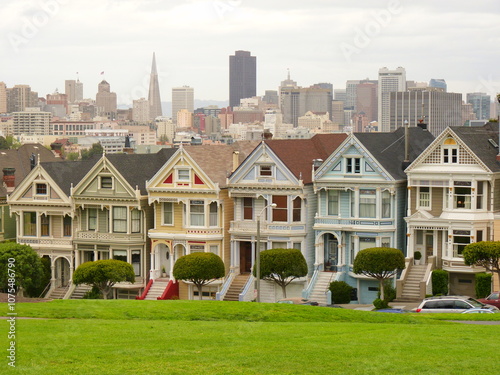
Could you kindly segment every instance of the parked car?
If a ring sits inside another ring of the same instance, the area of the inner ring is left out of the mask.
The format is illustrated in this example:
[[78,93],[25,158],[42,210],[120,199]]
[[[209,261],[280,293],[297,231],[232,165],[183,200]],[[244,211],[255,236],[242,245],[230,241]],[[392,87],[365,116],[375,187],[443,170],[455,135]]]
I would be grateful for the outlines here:
[[298,297],[294,297],[292,298],[281,299],[276,302],[278,303],[293,304],[308,305],[317,306],[319,305],[318,302],[312,301],[309,300],[304,298]]
[[466,310],[461,314],[478,313],[500,313],[500,310],[493,310],[486,308],[474,308]]
[[433,297],[425,298],[417,308],[412,311],[416,312],[429,313],[461,313],[464,311],[475,308],[485,308],[493,311],[498,309],[497,307],[481,303],[473,298],[466,296],[435,296]]
[[486,304],[492,305],[498,307],[496,308],[500,308],[500,292],[498,291],[494,292],[493,292],[487,297],[482,299],[478,299],[479,302]]

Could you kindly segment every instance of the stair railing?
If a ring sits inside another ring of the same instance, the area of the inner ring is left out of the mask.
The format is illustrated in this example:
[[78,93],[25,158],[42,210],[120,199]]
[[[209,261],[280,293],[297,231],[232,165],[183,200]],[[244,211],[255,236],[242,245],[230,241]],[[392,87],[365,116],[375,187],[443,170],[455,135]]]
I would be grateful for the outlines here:
[[43,298],[44,294],[47,292],[51,285],[51,281],[49,281],[49,282],[41,293],[38,298]]
[[246,301],[250,301],[254,300],[254,296],[253,293],[254,289],[255,277],[251,273],[244,287],[242,292],[239,295],[238,300],[241,302]]
[[138,300],[144,300],[148,293],[153,283],[153,279],[150,279],[147,284],[146,287],[143,292],[140,296],[136,296],[135,299]]
[[235,276],[234,269],[231,269],[226,277],[221,289],[216,294],[216,300],[221,301],[223,300]]
[[308,285],[305,289],[302,290],[302,298],[308,299],[310,295],[311,294],[315,284],[316,284],[317,279],[319,276],[320,269],[320,265],[317,265],[315,268],[313,275]]

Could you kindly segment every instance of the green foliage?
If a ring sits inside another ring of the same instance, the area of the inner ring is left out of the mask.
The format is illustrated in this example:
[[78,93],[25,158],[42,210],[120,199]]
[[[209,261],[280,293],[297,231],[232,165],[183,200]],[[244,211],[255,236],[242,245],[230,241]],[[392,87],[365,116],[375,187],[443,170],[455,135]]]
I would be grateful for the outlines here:
[[92,145],[92,147],[88,150],[82,150],[81,153],[81,159],[83,160],[87,160],[91,158],[95,155],[102,155],[104,151],[102,146],[100,143],[96,143]]
[[387,301],[379,298],[378,298],[374,300],[373,303],[374,306],[377,310],[382,309],[388,308],[389,306]]
[[448,293],[449,275],[447,271],[441,269],[437,269],[432,271],[432,291],[433,295],[447,295]]
[[202,300],[202,287],[216,279],[224,277],[225,273],[224,263],[218,255],[207,252],[194,253],[180,257],[174,264],[173,275],[175,279],[189,281],[198,287],[198,291],[199,299]]
[[94,286],[91,290],[87,291],[83,296],[83,299],[103,299],[103,296],[100,290]]
[[8,143],[5,138],[6,137],[0,136],[0,149],[9,149],[10,147]]
[[488,296],[491,292],[492,274],[488,273],[477,273],[475,276],[475,287],[476,297],[479,298],[484,298]]
[[500,241],[479,241],[481,242],[472,243],[464,247],[463,256],[465,265],[472,265],[484,267],[488,271],[497,274],[498,280],[500,283]]
[[[0,243],[0,288],[4,291],[12,294],[17,293],[22,289],[29,297],[38,297],[38,295],[29,293],[36,292],[37,288],[41,286],[44,271],[41,259],[36,252],[29,246],[20,244],[13,242]],[[8,264],[11,264],[10,269]],[[9,262],[10,259],[14,261]]]
[[10,135],[9,135],[5,137],[5,139],[9,149],[18,149],[21,145],[21,144],[14,136]]
[[397,272],[405,268],[405,259],[403,253],[399,249],[382,247],[375,247],[362,250],[358,253],[354,261],[353,268],[353,272],[357,274],[362,274],[377,279],[379,282],[379,288],[381,291],[381,298],[384,299],[384,294],[383,281],[396,275]]
[[79,155],[78,152],[71,152],[66,155],[65,159],[69,161],[77,161],[79,159]]
[[40,282],[37,286],[33,287],[27,288],[27,295],[34,297],[40,297],[42,293],[47,292],[50,288],[45,289],[51,280],[51,261],[48,256],[40,257],[43,270],[43,274]]
[[75,271],[73,275],[73,281],[75,285],[86,284],[96,288],[101,291],[104,299],[106,299],[113,286],[117,283],[126,281],[131,282],[135,282],[135,274],[132,265],[123,261],[112,259],[100,260],[81,264]]
[[416,260],[420,260],[422,256],[421,252],[417,251],[414,253],[414,259]]
[[[286,286],[291,283],[294,279],[306,276],[308,270],[306,261],[300,250],[296,249],[272,249],[260,252],[260,268],[261,278],[264,280],[273,281],[282,288],[284,298],[286,298]],[[256,277],[256,267],[254,267],[253,273]]]
[[350,285],[343,281],[334,281],[330,283],[329,291],[330,289],[332,296],[332,303],[337,304],[349,304],[351,299],[351,293],[353,288]]
[[[386,279],[383,284],[384,292],[384,300],[387,302],[392,302],[396,297],[396,290],[393,285],[393,281],[390,279]],[[380,291],[379,290],[378,295],[379,299],[381,295]]]

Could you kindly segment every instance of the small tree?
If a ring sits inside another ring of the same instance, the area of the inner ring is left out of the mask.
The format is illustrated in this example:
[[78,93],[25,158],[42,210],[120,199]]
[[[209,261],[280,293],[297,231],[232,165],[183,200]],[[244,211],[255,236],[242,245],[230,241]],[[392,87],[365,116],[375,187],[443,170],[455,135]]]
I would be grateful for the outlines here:
[[83,160],[87,160],[91,158],[95,155],[102,155],[104,151],[104,150],[101,144],[98,142],[99,143],[94,143],[91,148],[87,150],[83,150],[81,153],[81,159]]
[[449,273],[445,270],[439,269],[437,269],[432,271],[432,277],[431,275],[432,285],[432,294],[435,295],[447,295],[448,293],[449,277]]
[[330,283],[329,289],[332,295],[332,302],[335,304],[349,304],[351,300],[351,294],[353,289],[350,285],[343,281],[334,281]]
[[36,252],[29,245],[22,245],[14,242],[0,243],[0,288],[5,291],[12,289],[14,283],[17,295],[25,291],[28,296],[35,296],[28,293],[36,289],[40,286],[44,274],[44,270],[42,264],[41,259]]
[[499,282],[500,282],[500,241],[479,241],[481,242],[472,243],[466,246],[465,247],[462,254],[465,264],[471,266],[480,266],[485,268],[489,272],[496,274]]
[[397,272],[405,268],[405,259],[403,253],[399,249],[382,247],[366,248],[357,253],[353,266],[353,272],[357,274],[362,274],[377,279],[379,282],[379,289],[381,292],[380,300],[384,300],[384,280],[388,279],[397,274]]
[[220,257],[216,254],[203,252],[204,253],[194,253],[180,257],[174,264],[173,273],[174,278],[179,280],[190,281],[197,287],[198,291],[199,300],[202,300],[202,287],[217,279],[224,277],[225,273],[224,263]]
[[492,274],[488,273],[479,273],[475,274],[475,286],[476,298],[484,298],[488,296],[491,292],[491,288]]
[[131,264],[124,261],[112,259],[101,260],[83,263],[75,270],[73,276],[73,283],[77,285],[86,284],[96,288],[102,293],[104,299],[107,299],[107,297],[112,288],[116,283],[126,281],[131,282],[135,282],[135,273]]
[[[261,278],[264,280],[273,281],[282,288],[283,296],[286,299],[286,286],[290,284],[294,279],[301,277],[306,276],[308,270],[306,261],[300,250],[296,249],[271,249],[260,252],[260,268]],[[254,266],[253,275],[256,276],[256,269]]]

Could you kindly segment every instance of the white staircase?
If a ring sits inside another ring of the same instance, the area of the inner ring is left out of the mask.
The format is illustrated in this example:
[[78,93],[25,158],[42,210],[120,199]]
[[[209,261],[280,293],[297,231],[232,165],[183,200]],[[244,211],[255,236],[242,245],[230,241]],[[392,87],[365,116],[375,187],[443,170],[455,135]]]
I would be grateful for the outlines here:
[[[277,286],[277,284],[273,282],[261,280],[260,285],[260,302],[271,303],[275,303],[279,299],[283,297],[277,298],[277,294],[282,295],[281,291],[281,287]],[[279,292],[277,292],[277,289],[279,289]]]
[[85,294],[86,293],[92,289],[90,286],[83,284],[76,286],[72,294],[71,293],[70,299],[83,299],[83,297]]
[[320,304],[327,304],[327,300],[326,293],[328,290],[331,282],[335,275],[335,272],[322,272],[324,271],[318,273],[318,276],[315,284],[310,294],[308,300],[317,302]]
[[239,295],[243,290],[243,289],[247,282],[250,275],[249,273],[244,273],[236,276],[235,276],[224,297],[223,301],[239,301]]
[[157,300],[157,297],[160,297],[163,293],[168,285],[169,279],[155,279],[153,283],[146,296],[144,299],[147,300]]
[[59,287],[52,290],[45,298],[56,299],[63,299],[69,289],[69,286],[64,286],[66,287]]
[[396,300],[399,301],[418,301],[423,298],[420,294],[420,283],[423,279],[426,273],[427,265],[413,265],[410,270],[406,275],[405,281],[401,297]]

